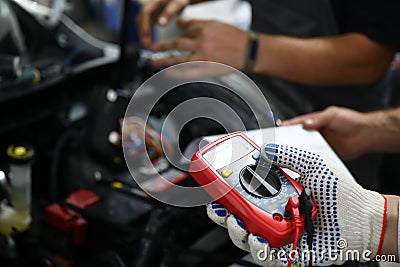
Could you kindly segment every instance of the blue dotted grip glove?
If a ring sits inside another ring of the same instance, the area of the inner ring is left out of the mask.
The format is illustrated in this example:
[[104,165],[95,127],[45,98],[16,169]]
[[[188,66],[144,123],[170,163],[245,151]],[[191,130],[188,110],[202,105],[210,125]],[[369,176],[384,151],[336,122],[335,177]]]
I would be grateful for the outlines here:
[[232,214],[221,205],[215,202],[208,204],[207,209],[208,216],[216,223],[227,228],[231,239],[236,246],[251,253],[257,263],[267,266],[287,266],[290,257],[294,258],[294,264],[301,266],[307,266],[311,257],[314,265],[325,266],[333,264],[342,264],[348,260],[357,260],[364,262],[375,257],[380,250],[386,221],[386,200],[381,194],[367,190],[361,187],[348,172],[333,161],[316,154],[292,147],[269,144],[261,148],[261,156],[279,166],[290,169],[301,175],[298,181],[305,188],[309,188],[318,210],[317,216],[314,222],[313,253],[310,258],[306,238],[306,233],[302,236],[298,244],[297,253],[291,255],[292,245],[288,245],[280,248],[270,248],[264,239],[247,231],[245,225],[239,218]]

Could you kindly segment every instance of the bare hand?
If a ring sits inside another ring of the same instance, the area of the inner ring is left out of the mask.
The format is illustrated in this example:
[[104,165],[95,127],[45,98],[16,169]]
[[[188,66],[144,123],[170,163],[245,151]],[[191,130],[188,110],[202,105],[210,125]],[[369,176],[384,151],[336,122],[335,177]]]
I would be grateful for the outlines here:
[[248,40],[248,34],[237,28],[227,24],[211,20],[179,20],[178,23],[185,30],[179,37],[175,39],[154,44],[153,48],[155,51],[180,50],[191,51],[193,54],[183,56],[166,58],[153,61],[153,64],[158,67],[166,66],[191,61],[212,61],[226,64],[238,69],[242,69],[244,67],[247,50]]
[[322,111],[308,114],[301,116],[282,122],[282,126],[298,124],[303,124],[304,128],[318,130],[332,147],[339,156],[344,160],[350,160],[359,156],[368,151],[369,139],[371,136],[370,129],[368,126],[368,118],[365,114],[345,108],[332,106]]
[[140,40],[143,47],[148,49],[151,47],[152,41],[151,35],[152,33],[152,25],[157,22],[159,25],[163,25],[167,24],[172,17],[176,15],[188,5],[190,4],[190,0],[152,0],[143,6],[138,16],[137,20],[137,24],[139,32]]

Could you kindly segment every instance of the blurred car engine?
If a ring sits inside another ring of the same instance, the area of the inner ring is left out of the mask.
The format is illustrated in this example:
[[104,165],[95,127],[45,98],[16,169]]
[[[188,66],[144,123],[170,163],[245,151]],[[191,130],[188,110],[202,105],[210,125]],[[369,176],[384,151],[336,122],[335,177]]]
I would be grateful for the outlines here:
[[[124,144],[135,150],[135,140],[127,144],[121,143],[121,122],[130,99],[141,83],[157,71],[139,59],[140,53],[138,46],[127,42],[126,31],[128,27],[123,25],[119,43],[102,42],[87,32],[63,12],[71,4],[64,1],[51,1],[51,7],[27,0],[0,0],[0,202],[0,266],[58,266],[62,267],[83,266],[166,266],[228,266],[234,263],[250,266],[255,265],[242,259],[245,253],[237,249],[231,244],[225,231],[208,220],[204,207],[190,208],[180,208],[166,205],[151,198],[134,182],[125,164],[122,150]],[[162,98],[152,112],[149,125],[149,135],[139,142],[145,142],[147,151],[162,172],[168,172],[172,182],[189,186],[196,183],[189,175],[163,163],[163,149],[160,145],[159,127],[168,112],[181,101],[189,97],[202,95],[208,85],[194,83],[191,96],[173,93]],[[223,133],[222,127],[203,118],[192,122],[180,132],[179,145],[183,151],[192,139],[205,135]],[[248,112],[240,101],[232,101],[232,106],[245,116]],[[154,182],[148,186],[160,190],[169,190]],[[130,119],[138,125],[144,126],[139,116]],[[170,133],[177,134],[174,124],[169,126]],[[227,92],[220,94],[222,98],[233,99]],[[125,1],[126,9],[130,1]]]

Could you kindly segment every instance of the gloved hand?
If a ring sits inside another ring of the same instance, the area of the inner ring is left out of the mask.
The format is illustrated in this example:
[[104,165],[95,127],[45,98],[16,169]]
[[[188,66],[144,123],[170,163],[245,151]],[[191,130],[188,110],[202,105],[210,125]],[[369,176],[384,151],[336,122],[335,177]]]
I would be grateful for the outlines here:
[[[270,144],[262,146],[261,156],[279,166],[291,169],[302,176],[297,180],[305,188],[309,188],[318,210],[317,216],[314,222],[313,251],[313,265],[324,266],[335,264],[342,264],[347,260],[353,260],[346,257],[348,251],[357,251],[360,256],[359,261],[364,262],[368,256],[372,260],[380,251],[384,233],[386,214],[386,200],[381,194],[364,189],[345,171],[333,161],[316,154],[291,147]],[[261,265],[272,266],[284,266],[288,264],[292,249],[292,244],[276,249],[273,253],[267,242],[259,236],[247,232],[246,227],[240,219],[229,212],[220,204],[214,202],[207,205],[207,212],[209,217],[218,224],[228,228],[229,235],[235,245],[243,250],[250,251],[255,261]],[[292,263],[302,266],[309,265],[307,253],[306,232],[299,241],[296,257]]]

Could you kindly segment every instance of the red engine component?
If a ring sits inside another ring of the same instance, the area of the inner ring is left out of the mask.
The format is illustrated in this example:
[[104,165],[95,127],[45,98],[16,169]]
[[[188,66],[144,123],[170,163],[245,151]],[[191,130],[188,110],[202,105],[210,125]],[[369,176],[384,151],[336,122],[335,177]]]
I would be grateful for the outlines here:
[[[44,221],[45,221],[56,228],[65,232],[73,234],[73,239],[74,245],[79,246],[86,241],[87,233],[87,221],[83,218],[81,214],[67,207],[64,207],[58,204],[53,204],[46,207],[44,214]],[[78,190],[71,194],[66,200],[66,202],[72,205],[82,209],[86,209],[100,202],[100,197],[90,191],[86,190]]]

